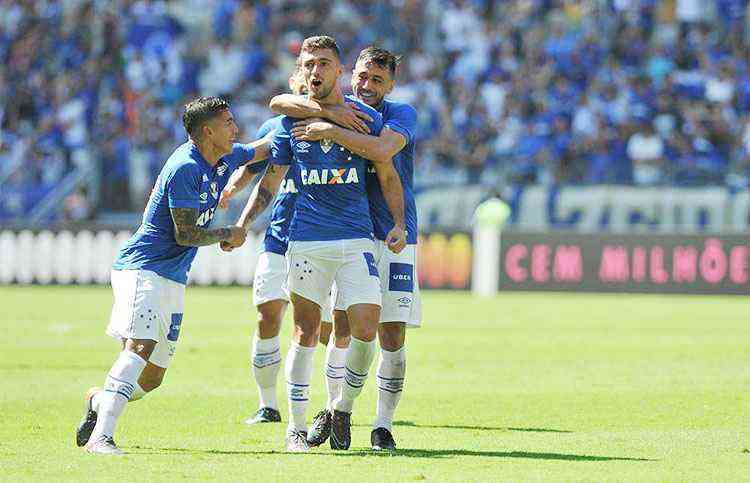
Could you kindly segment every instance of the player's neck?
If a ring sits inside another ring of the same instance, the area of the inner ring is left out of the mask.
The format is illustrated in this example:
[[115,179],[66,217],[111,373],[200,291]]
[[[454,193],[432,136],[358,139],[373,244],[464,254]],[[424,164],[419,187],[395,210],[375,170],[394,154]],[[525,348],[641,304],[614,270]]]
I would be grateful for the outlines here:
[[208,142],[202,143],[191,139],[191,140],[207,163],[211,166],[215,166],[218,162],[220,158],[226,154],[216,149],[212,143]]
[[336,86],[331,91],[326,97],[319,99],[312,98],[317,102],[322,105],[338,105],[345,104],[345,99],[340,87]]

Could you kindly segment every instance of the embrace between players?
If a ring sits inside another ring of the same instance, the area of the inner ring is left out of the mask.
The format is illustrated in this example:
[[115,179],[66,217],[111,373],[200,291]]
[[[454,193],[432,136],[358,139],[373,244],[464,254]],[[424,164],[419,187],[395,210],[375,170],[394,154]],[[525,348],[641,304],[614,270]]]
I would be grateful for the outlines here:
[[[175,350],[182,322],[184,292],[188,272],[198,247],[218,243],[226,252],[242,245],[251,222],[273,202],[271,223],[266,232],[254,279],[254,301],[259,313],[258,328],[253,338],[251,361],[260,396],[260,408],[246,423],[281,421],[276,396],[276,383],[281,364],[279,330],[289,299],[293,306],[294,329],[285,367],[290,417],[285,440],[288,451],[303,452],[328,440],[333,449],[347,449],[350,444],[350,417],[354,402],[365,383],[376,352],[375,339],[380,340],[381,355],[377,370],[378,404],[370,442],[375,450],[395,450],[391,424],[402,391],[406,365],[405,327],[421,324],[421,309],[416,272],[416,208],[412,191],[416,111],[410,106],[383,99],[392,90],[398,58],[383,49],[368,47],[359,54],[352,77],[353,97],[344,98],[338,82],[343,70],[339,49],[333,37],[322,36],[305,39],[290,83],[293,93],[274,97],[271,109],[282,114],[265,122],[258,133],[258,140],[250,144],[235,143],[238,132],[227,103],[217,98],[200,98],[186,105],[183,122],[190,139],[173,153],[158,176],[140,227],[119,253],[112,270],[114,303],[107,333],[121,340],[124,347],[107,375],[104,388],[91,388],[85,395],[85,415],[76,432],[77,444],[96,454],[122,454],[113,439],[116,422],[128,401],[137,400],[160,385]],[[306,414],[315,348],[319,341],[326,345],[327,407],[318,413],[308,433]],[[235,226],[208,229],[215,212],[262,171],[262,175]]]

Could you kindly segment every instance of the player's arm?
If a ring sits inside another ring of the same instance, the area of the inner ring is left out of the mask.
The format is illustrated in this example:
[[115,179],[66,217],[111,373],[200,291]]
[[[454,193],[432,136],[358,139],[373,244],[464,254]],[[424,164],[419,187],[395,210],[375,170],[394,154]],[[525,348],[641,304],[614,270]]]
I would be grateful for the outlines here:
[[231,226],[214,229],[206,229],[197,225],[200,210],[192,208],[170,208],[171,215],[174,223],[175,231],[175,239],[178,244],[184,246],[197,247],[210,245],[224,241],[230,243],[235,246],[241,246],[244,242],[246,235],[246,231],[239,228]]
[[233,172],[226,186],[222,191],[218,205],[221,209],[226,209],[229,204],[229,199],[242,190],[253,180],[258,173],[255,172],[247,166],[242,166]]
[[406,237],[404,207],[404,192],[400,177],[391,162],[374,165],[380,186],[389,209],[394,220],[394,226],[386,236],[386,242],[390,250],[396,253],[401,252],[406,245]]
[[249,228],[250,224],[265,210],[275,197],[281,182],[285,177],[289,167],[285,165],[270,164],[263,175],[261,179],[254,189],[241,215],[236,224],[239,227],[246,233]]
[[326,138],[330,139],[354,153],[371,161],[377,166],[381,164],[390,164],[393,157],[406,146],[407,140],[404,135],[387,127],[383,128],[379,136],[359,133],[333,124],[315,119],[306,119],[296,122],[291,132],[298,140],[315,141]]
[[282,94],[274,97],[269,104],[270,109],[276,113],[299,119],[316,118],[326,119],[345,128],[368,134],[370,130],[366,123],[374,121],[367,113],[359,110],[355,104],[329,105],[324,105],[308,97],[291,94]]
[[254,152],[252,158],[246,160],[246,167],[254,164],[263,162],[265,160],[270,157],[270,151],[271,137],[270,135],[252,142],[246,145],[252,148]]

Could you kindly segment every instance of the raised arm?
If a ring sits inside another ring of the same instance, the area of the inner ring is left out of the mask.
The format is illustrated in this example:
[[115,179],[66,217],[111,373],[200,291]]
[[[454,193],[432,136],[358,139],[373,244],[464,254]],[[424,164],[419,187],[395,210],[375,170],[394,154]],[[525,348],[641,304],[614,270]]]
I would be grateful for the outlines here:
[[316,118],[326,119],[345,128],[364,133],[370,132],[366,122],[372,122],[372,118],[366,113],[357,109],[355,104],[329,105],[323,105],[308,97],[291,94],[282,94],[274,97],[270,102],[269,106],[272,111],[276,113],[299,119]]
[[225,242],[230,243],[234,246],[240,246],[244,243],[246,235],[246,231],[234,226],[230,226],[214,229],[206,229],[198,225],[199,215],[199,210],[192,208],[170,208],[171,215],[174,223],[175,231],[175,240],[179,245],[184,246],[197,247],[211,245],[220,242]]

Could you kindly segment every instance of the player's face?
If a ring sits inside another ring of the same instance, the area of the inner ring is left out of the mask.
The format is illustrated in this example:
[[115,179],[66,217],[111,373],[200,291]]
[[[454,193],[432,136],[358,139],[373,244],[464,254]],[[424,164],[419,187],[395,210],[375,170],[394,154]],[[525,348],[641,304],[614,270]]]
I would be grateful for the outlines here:
[[333,90],[342,72],[342,67],[339,60],[331,49],[317,49],[312,51],[301,51],[299,58],[299,68],[310,96],[315,99],[323,99],[329,96]]
[[375,107],[379,106],[382,102],[383,98],[393,89],[394,82],[389,70],[374,63],[361,60],[355,66],[352,76],[352,90],[355,96],[370,106]]
[[231,111],[227,109],[220,113],[212,119],[208,121],[204,127],[204,133],[207,140],[216,147],[216,149],[226,154],[231,152],[233,148],[233,144],[236,140],[239,134],[239,130],[232,115]]

